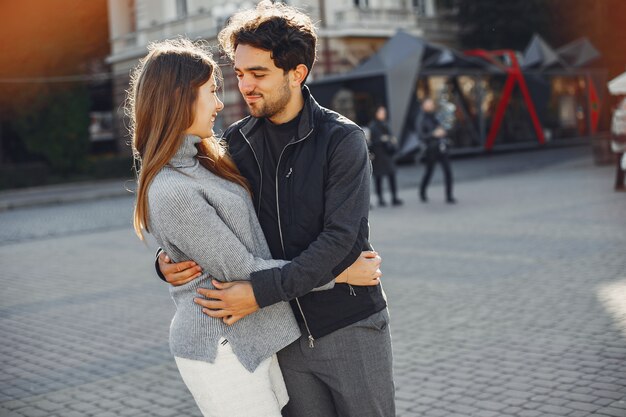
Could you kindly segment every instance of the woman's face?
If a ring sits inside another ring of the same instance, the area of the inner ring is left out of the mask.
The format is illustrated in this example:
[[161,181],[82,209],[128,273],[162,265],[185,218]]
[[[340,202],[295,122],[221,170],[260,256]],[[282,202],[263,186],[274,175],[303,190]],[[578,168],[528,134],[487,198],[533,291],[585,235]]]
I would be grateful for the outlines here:
[[224,106],[217,95],[217,87],[213,76],[206,83],[199,87],[198,91],[198,95],[193,107],[193,112],[194,116],[192,125],[184,133],[195,135],[201,138],[205,138],[213,136],[213,126],[218,112],[222,110]]

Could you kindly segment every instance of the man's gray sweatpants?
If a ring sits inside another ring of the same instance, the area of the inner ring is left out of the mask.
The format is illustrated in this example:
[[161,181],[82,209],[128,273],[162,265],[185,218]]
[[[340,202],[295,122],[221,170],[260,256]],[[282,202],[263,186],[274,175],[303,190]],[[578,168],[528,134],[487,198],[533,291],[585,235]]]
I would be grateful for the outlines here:
[[395,417],[394,388],[392,369],[392,353],[388,311],[385,309],[363,320],[315,340],[315,348],[309,347],[306,329],[303,329],[303,336],[285,348],[278,352],[278,358],[285,380],[290,399],[282,414],[287,417]]

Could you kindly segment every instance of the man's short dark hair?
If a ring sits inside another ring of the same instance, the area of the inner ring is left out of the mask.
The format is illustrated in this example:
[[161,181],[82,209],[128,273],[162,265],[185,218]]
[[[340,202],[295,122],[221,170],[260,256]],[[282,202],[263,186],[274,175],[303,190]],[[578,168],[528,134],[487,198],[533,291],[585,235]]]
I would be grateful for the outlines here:
[[237,46],[242,44],[269,51],[275,65],[286,72],[296,68],[299,64],[304,64],[310,73],[315,62],[317,37],[314,25],[308,16],[295,8],[279,3],[274,3],[266,0],[259,3],[255,9],[250,9],[238,12],[230,18],[226,27],[219,33],[218,38],[223,50],[233,60]]

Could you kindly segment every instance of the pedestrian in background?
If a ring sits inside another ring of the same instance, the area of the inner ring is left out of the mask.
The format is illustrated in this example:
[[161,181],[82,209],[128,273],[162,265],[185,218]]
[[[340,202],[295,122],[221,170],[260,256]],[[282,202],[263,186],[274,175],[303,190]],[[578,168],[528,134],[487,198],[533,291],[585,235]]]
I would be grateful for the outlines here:
[[397,140],[392,134],[389,126],[387,123],[387,111],[386,107],[381,105],[376,108],[375,117],[369,125],[370,136],[368,146],[371,154],[373,171],[378,202],[380,207],[386,206],[387,204],[383,196],[383,178],[387,176],[392,197],[392,205],[397,206],[404,204],[397,196],[396,165],[395,165],[394,156],[398,148],[398,144]]
[[611,150],[618,154],[616,170],[616,179],[614,187],[615,191],[626,191],[625,179],[626,159],[626,98],[624,98],[614,111],[611,126]]
[[450,204],[456,203],[456,199],[453,196],[453,178],[448,155],[448,140],[446,130],[442,127],[435,114],[435,104],[432,99],[426,98],[422,104],[422,110],[418,116],[417,129],[419,140],[424,144],[425,148],[423,157],[426,167],[422,179],[420,189],[420,198],[423,203],[428,202],[427,189],[431,179],[435,165],[439,163],[443,169],[445,184],[446,202]]

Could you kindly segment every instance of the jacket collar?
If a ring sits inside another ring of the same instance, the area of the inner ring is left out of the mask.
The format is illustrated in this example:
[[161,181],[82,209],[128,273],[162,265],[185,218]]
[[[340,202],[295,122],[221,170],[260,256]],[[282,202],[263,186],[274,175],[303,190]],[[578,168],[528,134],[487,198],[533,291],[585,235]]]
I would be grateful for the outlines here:
[[[308,87],[303,85],[302,89],[304,104],[298,127],[297,137],[291,141],[298,141],[308,136],[315,127],[315,112],[319,110],[320,106],[313,98]],[[259,134],[258,128],[265,122],[265,118],[256,118],[251,116],[240,129],[240,132],[248,139],[253,146],[258,145],[258,141],[262,140],[262,135]]]

